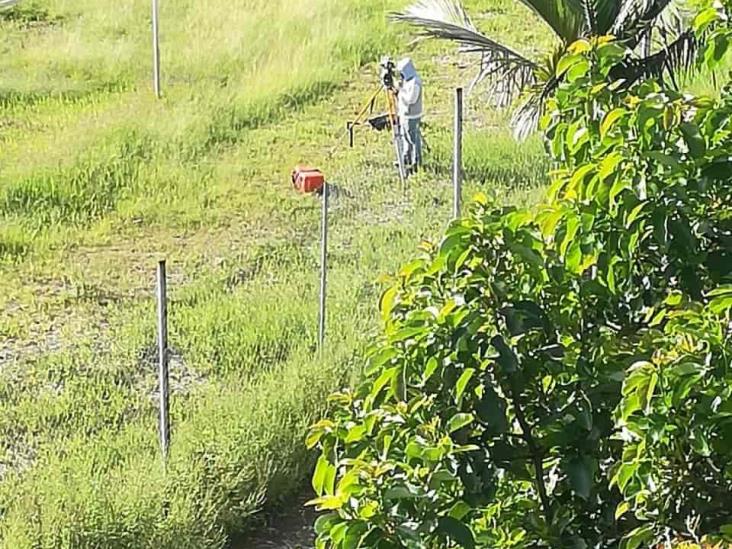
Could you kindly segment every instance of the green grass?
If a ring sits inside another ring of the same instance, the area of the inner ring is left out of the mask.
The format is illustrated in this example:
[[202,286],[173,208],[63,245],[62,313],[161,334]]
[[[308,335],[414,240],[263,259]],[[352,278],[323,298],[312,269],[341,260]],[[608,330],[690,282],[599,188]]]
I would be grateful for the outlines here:
[[[283,504],[306,487],[312,458],[302,444],[307,426],[325,411],[327,394],[359,376],[360,356],[378,326],[379,277],[407,260],[422,238],[436,239],[450,218],[450,126],[452,87],[473,75],[454,66],[444,47],[424,44],[411,50],[428,83],[430,164],[403,192],[397,183],[387,136],[361,132],[356,149],[333,148],[344,125],[377,81],[375,62],[382,53],[406,51],[408,40],[385,22],[384,13],[400,1],[268,0],[162,3],[164,99],[156,102],[149,89],[149,1],[27,0],[20,10],[0,16],[0,504],[0,545],[7,547],[218,547],[255,525],[260,512]],[[511,140],[502,115],[483,108],[477,96],[469,101],[466,143],[467,195],[478,189],[494,191],[506,201],[535,201],[540,195],[545,171],[538,139],[521,146]],[[340,191],[333,200],[329,288],[328,347],[321,356],[315,351],[318,283],[318,202],[291,191],[288,171],[301,160],[320,165]],[[167,473],[163,470],[157,445],[154,298],[155,263],[162,256],[169,261],[173,445]],[[510,38],[539,44],[544,34],[516,3],[494,0],[480,3],[493,15],[480,24]]]

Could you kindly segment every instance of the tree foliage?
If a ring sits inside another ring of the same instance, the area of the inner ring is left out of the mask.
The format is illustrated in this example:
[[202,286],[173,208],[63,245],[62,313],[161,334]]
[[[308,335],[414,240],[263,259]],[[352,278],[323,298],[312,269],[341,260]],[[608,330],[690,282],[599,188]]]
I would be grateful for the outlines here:
[[[732,194],[732,87],[727,86],[719,99],[687,96],[650,81],[620,91],[610,72],[627,54],[627,46],[609,38],[576,41],[557,65],[566,78],[548,104],[542,124],[555,167],[548,201],[534,211],[499,206],[480,196],[470,216],[451,224],[439,246],[423,245],[420,257],[404,267],[381,301],[386,333],[371,352],[365,382],[356,390],[333,395],[331,415],[313,427],[307,442],[322,451],[313,479],[319,509],[327,512],[317,520],[318,547],[618,547],[629,549],[677,540],[732,539]],[[731,36],[720,4],[703,9],[695,21],[696,31],[711,33],[703,58],[711,68],[721,63]]]
[[499,106],[506,107],[521,93],[526,92],[523,104],[515,111],[512,123],[517,137],[524,138],[537,127],[546,99],[552,96],[564,75],[556,63],[567,51],[569,45],[581,38],[611,34],[626,47],[626,55],[618,61],[613,71],[615,78],[622,77],[627,84],[649,77],[674,79],[675,73],[690,68],[699,44],[686,16],[685,3],[681,0],[520,0],[545,23],[557,40],[548,51],[539,57],[528,56],[481,33],[458,0],[419,0],[403,12],[396,14],[393,19],[410,24],[425,36],[449,40],[458,44],[464,53],[480,55],[480,69],[472,85],[487,81],[491,95]]

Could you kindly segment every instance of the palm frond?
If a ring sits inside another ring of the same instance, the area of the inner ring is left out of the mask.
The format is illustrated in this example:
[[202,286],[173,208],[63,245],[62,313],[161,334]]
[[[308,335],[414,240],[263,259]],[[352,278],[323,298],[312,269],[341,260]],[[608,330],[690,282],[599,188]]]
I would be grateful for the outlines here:
[[631,60],[624,65],[619,65],[611,76],[625,79],[628,86],[641,79],[654,78],[661,80],[670,79],[675,83],[675,76],[680,73],[689,72],[694,68],[698,53],[700,41],[693,30],[689,29],[681,34],[660,51],[643,58]]
[[477,29],[458,0],[420,0],[403,12],[392,14],[390,19],[408,24],[416,28],[421,35],[451,41],[459,45],[461,52],[478,54],[480,58],[480,68],[478,74],[471,85],[471,89],[484,80],[489,83],[489,89],[497,104],[505,106],[527,86],[535,81],[534,73],[537,64],[510,48],[484,35]]
[[666,37],[672,37],[676,38],[685,32],[689,27],[694,18],[694,13],[683,0],[672,0],[669,4],[666,9],[659,14],[654,23],[654,27],[658,30],[664,40],[664,45],[666,45]]
[[619,11],[612,28],[612,33],[619,37],[633,37],[631,36],[642,34],[643,29],[649,27],[669,6],[674,0],[622,0],[619,5]]
[[592,10],[593,16],[595,21],[594,34],[599,35],[603,35],[610,34],[619,12],[621,8],[619,0],[585,0],[588,9]]
[[597,8],[595,0],[582,0],[586,29],[592,34],[598,34]]
[[584,6],[584,0],[521,0],[521,2],[532,10],[543,20],[547,23],[562,41],[566,44],[573,42],[582,36],[586,30]]
[[513,131],[514,138],[519,141],[523,141],[538,129],[539,122],[544,111],[546,100],[555,93],[560,84],[560,79],[555,76],[551,77],[539,84],[534,85],[528,92],[524,102],[514,112],[511,118],[510,125]]

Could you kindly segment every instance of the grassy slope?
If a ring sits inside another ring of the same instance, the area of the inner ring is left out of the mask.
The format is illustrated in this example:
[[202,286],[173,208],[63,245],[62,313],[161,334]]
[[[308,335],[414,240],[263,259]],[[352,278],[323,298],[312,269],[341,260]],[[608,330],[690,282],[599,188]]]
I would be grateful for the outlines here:
[[[451,79],[458,71],[437,47],[420,47],[413,53],[429,82],[431,166],[403,192],[396,190],[386,136],[362,134],[358,148],[327,158],[335,136],[375,80],[374,67],[359,71],[362,64],[398,47],[398,37],[384,25],[383,12],[397,2],[255,0],[163,3],[165,101],[155,102],[148,90],[148,2],[93,2],[89,0],[29,0],[17,20],[0,22],[0,359],[0,534],[6,547],[187,547],[222,546],[228,535],[244,530],[261,507],[278,503],[301,487],[311,462],[301,443],[305,427],[323,411],[325,395],[358,373],[358,356],[375,324],[376,279],[405,261],[420,238],[436,236],[449,216],[448,159]],[[534,196],[543,176],[536,142],[520,148],[509,139],[500,116],[471,113],[466,151],[470,187],[494,187],[510,201]],[[329,349],[321,359],[313,354],[317,285],[317,202],[294,194],[287,185],[288,170],[301,159],[322,165],[343,193],[334,200]],[[162,473],[156,444],[153,301],[151,291],[156,258],[170,260],[174,444],[167,476]],[[482,25],[536,44],[539,31],[525,11],[505,1],[479,2],[491,15]]]

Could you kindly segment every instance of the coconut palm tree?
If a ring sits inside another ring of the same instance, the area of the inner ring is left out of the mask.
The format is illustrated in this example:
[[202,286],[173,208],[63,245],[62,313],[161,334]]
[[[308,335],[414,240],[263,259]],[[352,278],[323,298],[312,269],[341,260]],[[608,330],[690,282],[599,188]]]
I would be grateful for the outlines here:
[[615,69],[612,75],[628,85],[642,78],[652,77],[673,79],[676,71],[689,69],[693,64],[697,42],[682,0],[519,0],[538,15],[554,33],[557,39],[552,49],[539,58],[527,56],[481,33],[473,23],[459,0],[420,0],[403,12],[391,15],[393,19],[413,25],[424,36],[456,42],[464,53],[478,54],[480,59],[479,70],[470,88],[481,82],[487,82],[492,98],[498,106],[507,106],[523,93],[524,101],[513,114],[511,124],[518,139],[523,139],[537,127],[545,100],[553,94],[561,80],[556,70],[557,63],[569,45],[581,38],[611,34],[628,46],[634,54]]

